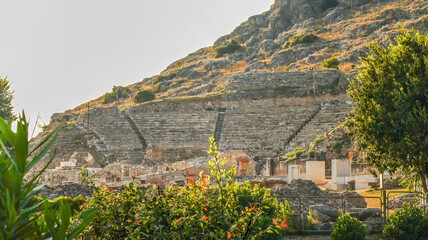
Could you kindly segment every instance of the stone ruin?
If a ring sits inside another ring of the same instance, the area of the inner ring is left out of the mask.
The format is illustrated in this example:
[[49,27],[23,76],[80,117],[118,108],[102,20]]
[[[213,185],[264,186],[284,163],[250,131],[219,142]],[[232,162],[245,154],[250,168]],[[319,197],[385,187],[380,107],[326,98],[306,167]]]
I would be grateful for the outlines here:
[[339,210],[343,210],[362,221],[367,225],[369,230],[374,231],[380,230],[382,226],[382,218],[381,209],[377,208],[367,208],[367,204],[364,198],[360,196],[357,192],[346,192],[338,193],[326,191],[322,191],[313,181],[298,179],[296,180],[292,180],[290,184],[277,186],[272,189],[272,193],[281,201],[288,201],[292,210],[294,211],[294,218],[297,219],[302,216],[306,217],[310,214],[312,215],[313,221],[309,227],[313,230],[318,230],[331,231],[332,229],[331,223],[336,221],[337,217],[341,214]]
[[[170,99],[139,104],[122,110],[115,106],[100,108],[91,108],[83,113],[84,108],[55,116],[67,120],[67,125],[61,131],[51,151],[47,154],[46,159],[54,158],[53,167],[42,176],[42,181],[54,186],[63,182],[80,182],[79,168],[85,164],[88,171],[93,174],[95,183],[100,186],[120,186],[130,182],[135,182],[143,185],[152,184],[166,185],[171,184],[184,184],[183,172],[191,170],[196,178],[201,170],[207,171],[206,164],[210,158],[207,154],[209,147],[208,137],[214,136],[223,157],[228,159],[227,166],[236,165],[238,179],[245,180],[285,180],[290,183],[293,179],[309,179],[320,185],[330,183],[331,189],[338,190],[346,188],[346,181],[355,180],[358,188],[365,188],[372,182],[376,182],[364,167],[358,168],[346,158],[337,159],[327,149],[320,149],[293,160],[281,157],[300,145],[307,150],[314,139],[323,137],[338,125],[352,109],[353,105],[348,95],[344,93],[345,77],[338,71],[317,72],[317,79],[315,83],[311,72],[252,73],[232,75],[224,82],[233,92],[228,94],[179,99]],[[42,139],[44,133],[33,141],[33,145]],[[345,169],[339,162],[351,167]],[[53,126],[60,121],[53,120]],[[266,90],[259,90],[263,85]]]

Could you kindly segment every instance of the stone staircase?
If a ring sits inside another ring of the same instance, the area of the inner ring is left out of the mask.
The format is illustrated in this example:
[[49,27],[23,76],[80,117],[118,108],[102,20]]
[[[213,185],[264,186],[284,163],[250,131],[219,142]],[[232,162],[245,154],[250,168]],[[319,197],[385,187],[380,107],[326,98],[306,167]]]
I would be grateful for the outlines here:
[[321,104],[310,116],[310,117],[305,120],[295,131],[292,135],[288,137],[284,144],[284,149],[291,145],[290,144],[297,136],[308,124],[310,122],[318,115],[321,110]]
[[274,105],[266,106],[245,106],[228,109],[221,135],[220,142],[220,148],[227,150],[242,150],[258,152],[262,151],[267,154],[279,151],[283,148],[285,140],[294,133],[302,124],[303,119],[308,119],[319,106],[311,103],[307,105],[288,105],[278,106]]
[[147,143],[144,137],[140,131],[139,130],[135,122],[129,114],[129,112],[127,111],[124,112],[125,117],[131,126],[134,132],[137,136],[142,146],[144,152],[146,151],[147,147]]
[[220,109],[218,115],[216,123],[214,135],[214,139],[217,145],[218,145],[219,141],[220,141],[222,129],[224,124],[224,121],[226,113],[226,109],[225,108],[221,108],[223,109]]
[[321,106],[318,112],[308,121],[288,140],[284,146],[285,153],[291,151],[297,147],[308,147],[309,145],[315,138],[320,137],[337,127],[339,122],[345,121],[346,116],[352,109],[352,103],[346,102],[347,103],[339,102],[331,102],[325,104]]

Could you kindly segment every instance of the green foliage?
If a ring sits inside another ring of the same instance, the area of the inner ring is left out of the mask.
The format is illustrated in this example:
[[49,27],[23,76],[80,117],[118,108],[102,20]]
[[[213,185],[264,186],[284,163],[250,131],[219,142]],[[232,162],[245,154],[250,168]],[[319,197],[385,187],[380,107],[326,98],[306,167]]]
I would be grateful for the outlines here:
[[[37,185],[41,174],[45,171],[50,162],[40,171],[39,171],[28,181],[24,182],[24,176],[42,159],[54,142],[58,133],[59,128],[50,133],[42,142],[31,151],[29,151],[28,129],[29,125],[24,114],[18,118],[16,132],[13,131],[11,125],[0,117],[0,239],[44,239],[51,236],[53,240],[72,239],[83,230],[96,215],[97,209],[90,209],[79,215],[79,217],[73,220],[71,216],[71,210],[69,204],[63,200],[59,201],[59,210],[55,211],[50,203],[45,199],[38,201],[35,200],[36,195],[40,193],[43,185]],[[44,209],[42,214],[40,211],[42,204]]]
[[427,193],[428,153],[428,127],[427,123],[428,115],[428,35],[415,30],[409,31],[402,29],[402,34],[395,39],[397,45],[391,45],[386,49],[375,43],[370,44],[368,56],[362,59],[363,65],[356,80],[351,80],[350,90],[348,92],[357,106],[353,111],[350,119],[347,123],[358,142],[359,149],[364,151],[366,155],[366,162],[380,172],[386,171],[393,173],[400,170],[406,175],[412,177],[423,190]]
[[316,35],[304,33],[299,33],[289,38],[285,43],[283,47],[285,49],[292,47],[299,44],[308,43],[312,43],[319,39]]
[[333,57],[327,59],[324,59],[322,62],[322,67],[327,68],[334,69],[338,69],[338,67],[340,63],[340,62],[337,58]]
[[95,174],[93,174],[91,175],[86,167],[86,165],[83,165],[80,170],[79,173],[81,180],[81,184],[86,186],[90,188],[90,190],[95,190],[95,184],[93,180],[95,178]]
[[291,161],[295,160],[298,156],[304,153],[305,153],[305,149],[300,147],[298,147],[294,149],[290,152],[286,153],[285,157],[286,156],[288,158],[287,161]]
[[88,202],[87,208],[98,207],[102,209],[99,215],[81,237],[85,239],[219,239],[254,239],[264,237],[268,234],[280,235],[286,227],[287,219],[291,219],[292,212],[287,204],[278,205],[277,199],[271,195],[270,190],[257,185],[253,187],[247,182],[241,186],[234,180],[235,172],[234,166],[230,170],[224,169],[225,159],[220,159],[218,150],[213,138],[211,138],[211,147],[208,153],[214,157],[209,161],[210,175],[205,175],[201,171],[198,178],[190,177],[189,173],[185,175],[187,183],[184,187],[171,186],[166,189],[160,189],[155,186],[151,189],[144,190],[138,189],[131,183],[125,189],[117,191],[110,189],[98,189],[94,197]]
[[13,97],[13,92],[10,88],[10,83],[7,79],[7,77],[3,78],[0,78],[0,117],[4,119],[6,119],[6,121],[14,120],[17,118],[16,117],[13,112],[13,107],[12,102],[14,95]]
[[341,214],[337,219],[333,226],[333,230],[330,236],[334,240],[364,240],[367,234],[367,230],[364,224],[357,219],[353,217],[348,214],[341,213]]
[[112,92],[104,94],[103,97],[103,104],[108,104],[118,100],[119,99],[125,99],[129,97],[131,93],[131,91],[129,88],[120,86],[114,86],[112,90]]
[[232,40],[225,46],[221,46],[217,47],[214,49],[216,53],[216,58],[224,56],[226,54],[230,54],[242,49],[243,48],[236,40]]
[[323,138],[317,138],[315,139],[314,139],[310,148],[308,151],[308,153],[312,153],[315,152],[316,147],[319,143],[323,141]]
[[140,103],[154,100],[156,96],[155,95],[151,90],[144,90],[139,92],[138,92],[136,96],[134,98],[134,102],[136,103]]
[[383,236],[385,239],[396,240],[417,240],[428,239],[428,215],[423,212],[420,208],[405,203],[403,209],[398,210],[393,214],[389,217],[386,225],[383,231]]

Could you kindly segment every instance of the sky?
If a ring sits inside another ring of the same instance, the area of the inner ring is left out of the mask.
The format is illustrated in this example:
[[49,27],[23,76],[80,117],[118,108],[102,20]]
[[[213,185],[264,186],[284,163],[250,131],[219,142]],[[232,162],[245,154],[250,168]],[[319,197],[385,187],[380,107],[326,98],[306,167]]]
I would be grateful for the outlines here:
[[229,33],[242,22],[251,16],[267,11],[274,0],[0,0],[0,77],[7,76],[15,92],[15,112],[25,111],[33,124],[39,114],[45,124],[53,113],[64,111],[96,98],[111,90],[113,86],[124,86],[140,81],[144,78],[158,74],[171,63],[203,47],[211,46],[217,38]]

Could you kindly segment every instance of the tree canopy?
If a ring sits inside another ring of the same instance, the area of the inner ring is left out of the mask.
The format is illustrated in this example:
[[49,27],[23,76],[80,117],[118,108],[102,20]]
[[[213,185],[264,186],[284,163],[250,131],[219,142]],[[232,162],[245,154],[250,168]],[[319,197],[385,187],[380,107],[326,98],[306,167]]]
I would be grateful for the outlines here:
[[396,43],[385,48],[376,43],[372,43],[368,46],[369,50],[367,57],[361,58],[363,64],[357,77],[352,81],[348,92],[357,106],[351,114],[351,118],[348,122],[354,136],[357,140],[359,148],[364,153],[366,162],[380,173],[387,171],[391,173],[402,171],[407,178],[427,192],[428,160],[428,55],[428,35],[415,30],[409,31],[402,29],[401,34],[395,39]]
[[6,120],[12,120],[16,119],[16,117],[13,112],[13,107],[12,102],[14,95],[13,97],[13,92],[10,88],[10,83],[7,79],[7,77],[3,78],[0,78],[0,117],[1,117]]

